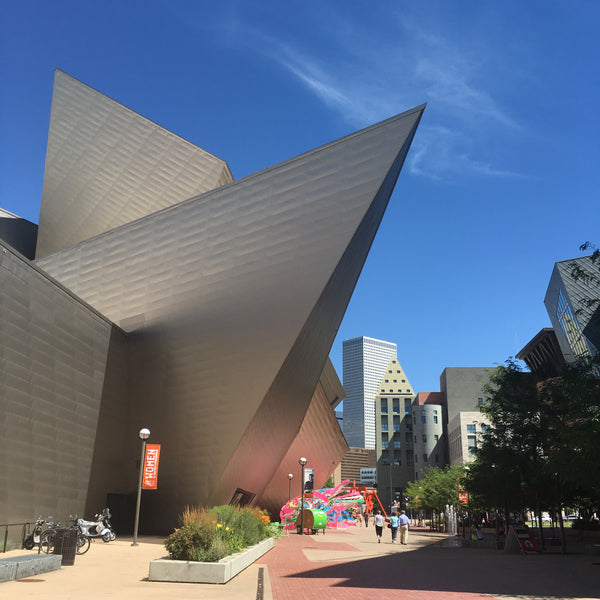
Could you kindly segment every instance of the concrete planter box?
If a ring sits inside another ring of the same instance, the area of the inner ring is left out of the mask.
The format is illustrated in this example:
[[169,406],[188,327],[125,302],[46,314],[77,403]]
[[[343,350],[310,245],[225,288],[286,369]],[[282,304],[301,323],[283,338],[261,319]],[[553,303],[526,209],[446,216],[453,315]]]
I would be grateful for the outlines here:
[[253,563],[273,547],[275,542],[274,538],[269,538],[241,552],[231,555],[213,563],[175,560],[168,558],[157,559],[150,562],[149,575],[149,581],[163,581],[193,583],[217,583],[224,584]]
[[26,555],[9,557],[0,559],[0,582],[3,582],[37,575],[51,571],[61,569],[61,555],[30,554]]

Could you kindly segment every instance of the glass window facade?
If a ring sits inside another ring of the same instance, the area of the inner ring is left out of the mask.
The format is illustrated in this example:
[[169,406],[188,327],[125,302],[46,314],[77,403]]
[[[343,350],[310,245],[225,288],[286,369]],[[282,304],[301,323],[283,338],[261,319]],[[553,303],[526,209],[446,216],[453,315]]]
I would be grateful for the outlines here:
[[573,352],[576,357],[587,356],[589,352],[580,327],[577,320],[563,294],[561,290],[559,290],[557,309],[557,318],[564,333]]

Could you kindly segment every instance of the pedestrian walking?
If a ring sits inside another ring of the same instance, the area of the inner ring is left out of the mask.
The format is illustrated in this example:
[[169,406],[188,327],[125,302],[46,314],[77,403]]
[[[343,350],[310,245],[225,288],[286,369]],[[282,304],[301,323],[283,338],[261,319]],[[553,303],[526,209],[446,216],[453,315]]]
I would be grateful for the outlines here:
[[392,539],[392,543],[395,544],[397,543],[397,536],[399,525],[399,519],[396,512],[393,512],[390,519],[390,526]]
[[382,531],[383,533],[384,520],[380,510],[377,510],[375,516],[375,527],[377,539],[378,539],[378,543],[381,543]]
[[365,523],[365,527],[368,527],[369,521],[369,515],[370,517],[369,511],[366,511],[364,515]]
[[406,515],[404,510],[402,510],[400,515],[398,518],[399,522],[400,536],[400,543],[403,545],[407,545],[408,533],[410,521]]

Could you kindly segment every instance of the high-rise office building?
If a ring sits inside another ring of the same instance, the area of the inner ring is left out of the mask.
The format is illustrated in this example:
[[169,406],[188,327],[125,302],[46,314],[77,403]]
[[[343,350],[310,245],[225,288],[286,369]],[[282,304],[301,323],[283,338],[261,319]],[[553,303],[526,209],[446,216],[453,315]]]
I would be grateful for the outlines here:
[[353,447],[376,449],[375,427],[375,398],[379,392],[379,385],[382,380],[392,356],[396,354],[397,344],[363,336],[343,341],[343,385],[346,395],[343,406],[344,432],[348,445]]

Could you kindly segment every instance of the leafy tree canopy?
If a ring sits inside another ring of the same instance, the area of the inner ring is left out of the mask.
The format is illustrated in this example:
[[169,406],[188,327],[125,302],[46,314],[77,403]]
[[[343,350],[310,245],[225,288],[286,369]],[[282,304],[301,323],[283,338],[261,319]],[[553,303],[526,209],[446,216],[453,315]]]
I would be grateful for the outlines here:
[[495,370],[485,391],[487,402],[480,408],[492,422],[483,439],[469,477],[469,486],[492,506],[507,504],[512,508],[525,504],[532,505],[532,492],[548,508],[584,502],[600,507],[600,380],[594,373],[591,361],[582,361],[564,368],[560,376],[540,382],[535,374],[523,372],[516,362],[511,359]]
[[410,506],[416,508],[428,510],[435,510],[439,512],[443,511],[447,505],[458,506],[458,480],[463,477],[465,473],[463,465],[454,465],[443,468],[433,467],[426,470],[420,480],[407,483],[406,491],[410,499]]

